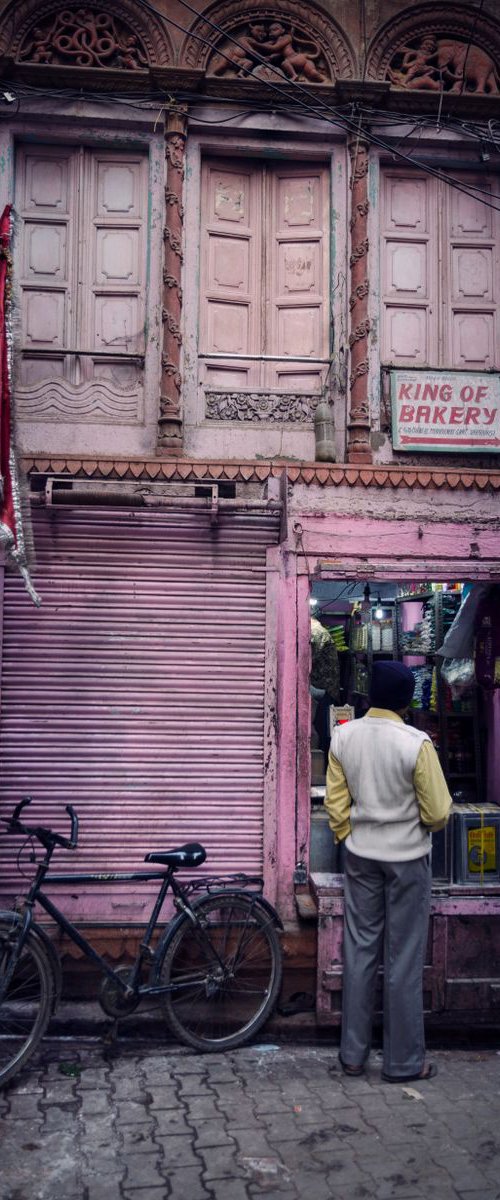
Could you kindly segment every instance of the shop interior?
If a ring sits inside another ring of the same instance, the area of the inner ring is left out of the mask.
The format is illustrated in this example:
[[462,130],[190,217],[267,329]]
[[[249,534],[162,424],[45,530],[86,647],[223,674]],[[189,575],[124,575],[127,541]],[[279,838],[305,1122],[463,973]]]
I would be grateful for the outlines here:
[[368,709],[372,663],[378,659],[398,659],[410,667],[415,677],[415,694],[406,720],[429,734],[438,754],[454,805],[447,829],[433,836],[432,864],[435,886],[482,891],[500,883],[500,585],[488,583],[440,582],[415,582],[387,583],[322,580],[313,584],[311,592],[311,829],[310,872],[342,874],[343,847],[334,843],[323,805],[329,742],[334,724],[362,717]]

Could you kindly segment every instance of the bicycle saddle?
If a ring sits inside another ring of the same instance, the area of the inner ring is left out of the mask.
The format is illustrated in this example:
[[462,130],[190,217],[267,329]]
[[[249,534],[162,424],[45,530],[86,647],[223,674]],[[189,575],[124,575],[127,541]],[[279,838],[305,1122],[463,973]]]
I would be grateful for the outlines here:
[[204,847],[198,843],[189,843],[175,849],[164,852],[154,852],[148,853],[145,857],[145,862],[158,863],[175,868],[192,868],[201,865],[205,860],[207,856]]

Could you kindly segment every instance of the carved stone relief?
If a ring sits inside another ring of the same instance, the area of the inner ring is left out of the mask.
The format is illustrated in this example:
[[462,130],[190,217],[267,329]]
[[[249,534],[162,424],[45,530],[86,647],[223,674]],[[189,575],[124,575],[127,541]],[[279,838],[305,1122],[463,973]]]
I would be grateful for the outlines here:
[[382,29],[372,45],[368,58],[367,73],[369,78],[388,81],[397,88],[471,95],[500,95],[500,29],[484,11],[481,15],[459,8],[451,12],[449,8],[425,4],[415,6]]
[[478,46],[450,38],[437,38],[431,35],[413,41],[399,48],[393,56],[388,68],[387,77],[396,86],[419,90],[448,91],[452,93],[499,94],[500,74],[492,58]]
[[256,390],[252,392],[228,391],[219,392],[206,389],[205,394],[206,407],[205,414],[207,419],[221,421],[250,422],[311,423],[319,398],[319,394],[289,393],[270,393]]
[[40,66],[72,66],[76,68],[119,69],[134,72],[154,66],[167,66],[174,60],[172,45],[164,22],[149,12],[145,13],[133,0],[106,0],[83,7],[69,7],[51,0],[40,3],[35,0],[11,0],[0,19],[0,53],[20,64]]
[[147,55],[138,37],[127,24],[107,12],[94,9],[65,9],[47,18],[28,32],[19,50],[18,60],[22,62],[100,68],[116,68],[130,70],[146,69],[148,65]]
[[[354,77],[354,55],[343,33],[332,20],[314,7],[291,0],[277,8],[268,4],[252,6],[243,21],[241,0],[228,0],[209,9],[209,21],[202,16],[196,21],[182,48],[181,61],[188,67],[205,70],[208,75],[230,79],[266,79],[274,81],[331,84],[338,78],[349,79]],[[222,26],[227,35],[215,41],[213,25]]]
[[331,82],[329,68],[318,41],[300,34],[292,25],[277,21],[251,21],[235,30],[234,36],[239,44],[229,41],[223,44],[220,51],[211,58],[207,67],[207,73],[228,78],[254,77],[258,79],[279,78],[277,71],[286,79],[320,83]]

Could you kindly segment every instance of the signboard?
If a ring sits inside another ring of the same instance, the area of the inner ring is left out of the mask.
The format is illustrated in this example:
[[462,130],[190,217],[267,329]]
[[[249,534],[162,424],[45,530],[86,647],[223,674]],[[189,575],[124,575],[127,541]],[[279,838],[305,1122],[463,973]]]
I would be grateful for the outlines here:
[[413,370],[393,370],[391,374],[393,445],[395,449],[412,451],[421,450],[441,452],[500,452],[500,375],[496,374],[470,372]]

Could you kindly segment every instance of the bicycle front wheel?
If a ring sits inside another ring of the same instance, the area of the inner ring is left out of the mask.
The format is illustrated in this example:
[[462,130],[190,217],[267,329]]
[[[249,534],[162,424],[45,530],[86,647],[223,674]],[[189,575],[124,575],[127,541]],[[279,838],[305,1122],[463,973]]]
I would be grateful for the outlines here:
[[280,989],[282,969],[279,937],[271,916],[250,897],[240,894],[234,896],[227,894],[209,896],[195,907],[196,924],[187,916],[167,946],[158,972],[161,984],[173,987],[162,999],[166,1016],[172,1030],[181,1041],[199,1050],[212,1051],[235,1048],[244,1044],[261,1028],[273,1010]]
[[6,918],[0,921],[0,1007],[0,1087],[6,1084],[34,1054],[46,1029],[51,1016],[55,987],[52,969],[43,947],[34,936],[28,935],[5,994],[3,985],[15,945],[17,930]]

